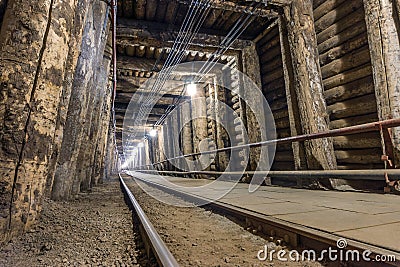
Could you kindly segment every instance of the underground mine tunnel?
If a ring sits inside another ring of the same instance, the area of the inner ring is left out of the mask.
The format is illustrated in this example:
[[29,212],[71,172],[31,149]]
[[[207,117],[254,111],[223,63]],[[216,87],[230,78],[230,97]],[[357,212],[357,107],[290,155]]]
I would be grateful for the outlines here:
[[[400,0],[43,0],[0,0],[0,266],[260,266],[272,263],[276,266],[343,266],[399,266],[400,254],[400,197]],[[335,259],[323,253],[329,247],[340,251]]]

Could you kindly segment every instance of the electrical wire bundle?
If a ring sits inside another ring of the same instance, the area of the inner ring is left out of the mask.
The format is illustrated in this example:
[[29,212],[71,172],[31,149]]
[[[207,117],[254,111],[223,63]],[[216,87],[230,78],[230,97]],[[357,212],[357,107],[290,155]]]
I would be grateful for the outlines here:
[[209,13],[211,5],[211,0],[192,0],[187,13],[182,24],[178,35],[172,47],[169,52],[166,60],[154,83],[151,88],[150,92],[145,100],[143,94],[140,97],[138,102],[142,103],[135,118],[133,126],[141,126],[153,107],[155,96],[160,93],[166,82],[171,76],[171,74],[174,70],[176,65],[180,63],[185,55],[185,53],[207,17]]
[[[259,2],[254,5],[254,1],[251,6],[247,7],[245,13],[244,11],[229,32],[225,37],[219,46],[219,47],[202,66],[199,71],[198,79],[192,82],[196,83],[200,83],[203,79],[213,68],[218,62],[221,57],[232,45],[234,43],[253,21],[255,18],[253,15],[255,10],[262,4]],[[168,115],[174,108],[179,102],[184,95],[185,89],[183,89],[179,97],[175,99],[171,105],[169,105],[165,112],[155,124],[155,126],[162,125]]]

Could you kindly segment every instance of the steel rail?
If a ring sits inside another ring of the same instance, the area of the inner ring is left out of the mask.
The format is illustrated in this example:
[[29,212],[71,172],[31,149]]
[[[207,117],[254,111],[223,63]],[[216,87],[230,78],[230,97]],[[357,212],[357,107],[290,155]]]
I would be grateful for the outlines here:
[[130,203],[133,207],[143,227],[145,233],[151,243],[151,247],[156,258],[160,266],[172,267],[179,266],[178,262],[176,260],[169,250],[166,245],[157,232],[135,198],[132,193],[127,186],[119,172],[119,177],[121,185],[125,195],[129,197]]
[[305,134],[301,135],[271,140],[264,141],[241,145],[222,148],[201,152],[192,153],[171,158],[155,163],[146,165],[142,165],[135,168],[136,171],[139,168],[152,166],[157,165],[171,161],[184,158],[217,153],[224,152],[232,150],[238,150],[256,147],[272,145],[285,144],[295,142],[299,142],[323,138],[342,136],[360,133],[370,132],[374,131],[378,131],[382,128],[391,128],[400,126],[400,118],[392,119],[363,124],[354,126],[346,127],[338,129],[330,130],[318,133]]
[[[260,222],[274,229],[296,234],[299,238],[296,238],[297,245],[290,243],[296,247],[300,247],[304,246],[310,248],[319,248],[318,243],[330,246],[335,247],[337,240],[343,237],[336,234],[327,232],[291,222],[235,206],[230,204],[214,201],[201,196],[192,194],[151,181],[128,174],[134,180],[138,180],[168,193],[194,203],[209,203],[206,205],[216,210],[219,210],[226,214],[230,215],[243,221],[252,220],[250,221]],[[346,237],[348,244],[346,248],[347,250],[354,249],[361,251],[369,250],[372,252],[371,257],[376,257],[376,255],[395,255],[396,259],[400,258],[400,253],[392,250]],[[398,261],[393,262],[379,262],[375,265],[370,262],[372,266],[399,266]],[[365,262],[359,262],[361,263],[354,262],[354,266],[365,266]]]

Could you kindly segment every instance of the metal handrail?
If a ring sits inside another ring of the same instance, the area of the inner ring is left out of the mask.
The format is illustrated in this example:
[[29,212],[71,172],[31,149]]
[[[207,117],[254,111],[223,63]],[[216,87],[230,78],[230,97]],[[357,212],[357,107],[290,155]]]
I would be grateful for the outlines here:
[[348,135],[367,132],[378,131],[384,128],[384,129],[396,127],[400,127],[400,118],[392,119],[363,124],[354,126],[346,127],[338,129],[330,130],[318,133],[306,134],[295,136],[278,139],[264,141],[247,144],[216,149],[207,151],[188,154],[171,158],[155,163],[144,165],[139,166],[134,169],[157,165],[174,160],[180,159],[188,157],[218,153],[233,150],[240,150],[246,148],[258,147],[263,146],[275,144],[283,144],[295,142],[298,142],[323,138]]
[[157,259],[159,264],[162,266],[174,267],[179,265],[178,263],[152,225],[150,221],[129,189],[125,183],[120,173],[119,175],[120,182],[124,191],[129,198],[130,202],[134,209],[140,221],[151,244],[154,254]]
[[249,175],[260,174],[265,175],[269,177],[282,178],[298,178],[307,179],[324,178],[328,179],[331,178],[335,178],[349,180],[361,180],[382,181],[382,177],[386,175],[390,177],[400,177],[400,169],[370,169],[368,170],[310,170],[288,171],[218,171],[169,171],[147,170],[137,170],[137,172],[150,173],[170,174],[183,175],[194,175],[198,174],[207,175]]

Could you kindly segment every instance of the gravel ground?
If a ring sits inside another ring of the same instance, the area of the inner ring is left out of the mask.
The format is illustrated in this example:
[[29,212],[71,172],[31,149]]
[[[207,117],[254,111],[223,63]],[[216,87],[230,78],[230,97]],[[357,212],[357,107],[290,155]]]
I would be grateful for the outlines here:
[[[139,236],[133,228],[131,213],[124,201],[117,180],[97,186],[91,193],[82,193],[75,200],[68,202],[54,202],[48,199],[44,200],[41,218],[33,229],[24,235],[15,239],[0,250],[0,266],[143,266],[154,266],[154,259],[150,261],[146,259],[143,246]],[[280,249],[261,238],[246,231],[240,226],[228,219],[211,211],[196,207],[184,208],[179,208],[162,203],[148,196],[136,183],[127,181],[128,185],[161,236],[181,266],[315,266],[322,266],[318,263],[312,262],[288,262],[270,261],[260,262],[257,258],[257,252],[267,245],[276,249]],[[146,188],[156,194],[160,194],[177,202],[182,201],[157,189]]]
[[[267,260],[262,262],[257,259],[257,252],[262,249],[266,245],[279,251],[280,248],[262,238],[247,231],[237,224],[226,218],[209,210],[197,207],[182,208],[168,205],[158,201],[146,194],[138,184],[129,179],[126,179],[127,184],[133,193],[151,221],[181,266],[323,266],[316,262],[282,262],[275,260],[271,262]],[[175,197],[141,183],[142,187],[156,195],[161,195],[163,200],[170,198],[171,203],[182,201]]]
[[48,199],[44,199],[43,210],[40,220],[33,229],[24,235],[15,239],[0,250],[0,266],[16,266],[20,267],[27,266],[146,266],[147,262],[143,256],[143,250],[134,243],[141,243],[132,228],[132,218],[131,213],[125,203],[117,181],[102,184],[93,189],[93,193],[80,193],[75,200],[68,202],[54,202]]

